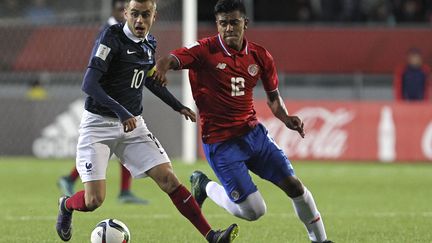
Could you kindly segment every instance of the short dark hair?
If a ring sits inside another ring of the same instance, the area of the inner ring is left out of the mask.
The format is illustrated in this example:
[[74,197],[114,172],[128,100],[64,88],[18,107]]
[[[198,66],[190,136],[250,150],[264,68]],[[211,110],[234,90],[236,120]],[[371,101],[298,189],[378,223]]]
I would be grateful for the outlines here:
[[238,11],[245,16],[246,16],[246,9],[244,4],[242,0],[219,0],[216,4],[214,8],[214,13],[215,17],[217,14],[223,13],[227,13],[235,11]]
[[111,5],[112,8],[115,8],[117,3],[119,2],[120,3],[125,3],[128,1],[126,0],[112,0]]

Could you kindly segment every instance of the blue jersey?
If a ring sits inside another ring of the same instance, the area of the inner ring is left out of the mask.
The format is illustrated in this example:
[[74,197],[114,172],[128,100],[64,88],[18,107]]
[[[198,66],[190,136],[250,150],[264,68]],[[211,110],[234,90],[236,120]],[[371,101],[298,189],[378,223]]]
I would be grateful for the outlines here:
[[[101,71],[103,75],[99,82],[104,91],[126,109],[134,116],[141,115],[143,109],[142,102],[142,91],[147,73],[155,64],[155,59],[156,39],[150,34],[144,39],[139,39],[132,34],[126,25],[122,24],[117,24],[105,29],[98,37],[93,48],[88,67],[94,69]],[[85,105],[85,109],[93,113],[104,116],[117,117],[115,113],[102,104],[100,104],[88,95]]]

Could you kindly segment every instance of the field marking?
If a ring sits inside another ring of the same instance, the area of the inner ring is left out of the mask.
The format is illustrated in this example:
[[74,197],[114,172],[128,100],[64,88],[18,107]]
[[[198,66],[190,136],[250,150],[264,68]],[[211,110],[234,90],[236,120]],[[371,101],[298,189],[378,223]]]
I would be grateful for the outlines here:
[[[324,216],[333,217],[342,216],[367,217],[382,218],[407,217],[432,217],[432,212],[413,213],[393,212],[375,212],[371,213],[359,213],[355,214],[339,213],[328,213]],[[0,218],[1,219],[8,221],[55,221],[57,217],[53,215],[49,216],[33,216],[27,215],[17,216],[7,215]],[[153,214],[139,215],[133,214],[135,215],[124,215],[124,218],[137,219],[143,219],[147,218],[152,219],[168,219],[178,217],[178,215],[174,214]],[[274,218],[297,218],[297,216],[291,213],[284,213],[280,214],[274,213],[267,213],[263,216]],[[218,214],[205,214],[206,218],[223,218],[232,217],[232,215],[225,213],[220,213]]]

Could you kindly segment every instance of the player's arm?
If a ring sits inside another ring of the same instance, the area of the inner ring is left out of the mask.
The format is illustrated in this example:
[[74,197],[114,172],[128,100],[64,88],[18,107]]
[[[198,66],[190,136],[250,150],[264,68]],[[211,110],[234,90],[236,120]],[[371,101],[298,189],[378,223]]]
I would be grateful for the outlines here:
[[152,78],[158,83],[163,86],[166,86],[167,84],[166,74],[168,70],[172,70],[180,68],[179,67],[179,62],[175,56],[170,54],[170,55],[164,57],[159,59],[156,64],[156,68]]
[[173,109],[178,112],[184,116],[186,120],[190,119],[192,122],[196,122],[196,114],[189,108],[183,105],[166,87],[163,87],[156,83],[154,79],[149,77],[150,78],[146,78],[145,82],[145,86],[154,94]]
[[296,131],[304,138],[305,134],[304,129],[304,125],[300,118],[296,116],[290,116],[286,108],[282,98],[279,93],[278,89],[276,89],[276,90],[268,92],[267,93],[267,103],[271,110],[274,115],[285,124],[288,128]]
[[81,87],[84,92],[90,96],[97,102],[107,107],[115,113],[120,119],[125,126],[125,132],[133,130],[135,128],[133,122],[129,119],[135,119],[133,115],[128,111],[120,104],[107,94],[100,85],[99,81],[103,75],[102,71],[92,68],[88,68],[84,76],[83,82]]

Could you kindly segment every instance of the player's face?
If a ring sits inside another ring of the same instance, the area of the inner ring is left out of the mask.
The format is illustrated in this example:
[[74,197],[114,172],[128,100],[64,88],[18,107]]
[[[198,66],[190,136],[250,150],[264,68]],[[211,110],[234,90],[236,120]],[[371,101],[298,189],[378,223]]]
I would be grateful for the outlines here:
[[141,3],[133,0],[128,4],[128,6],[125,13],[127,24],[129,28],[136,37],[140,38],[144,38],[149,32],[155,20],[156,14],[156,7],[153,1],[146,1]]
[[242,48],[244,32],[247,27],[248,20],[245,16],[238,11],[234,11],[227,13],[220,13],[216,15],[216,23],[218,31],[220,35],[228,46],[234,49],[239,50]]
[[125,16],[124,12],[126,8],[126,3],[122,1],[118,1],[120,2],[117,2],[112,10],[112,16],[119,22],[125,22]]

